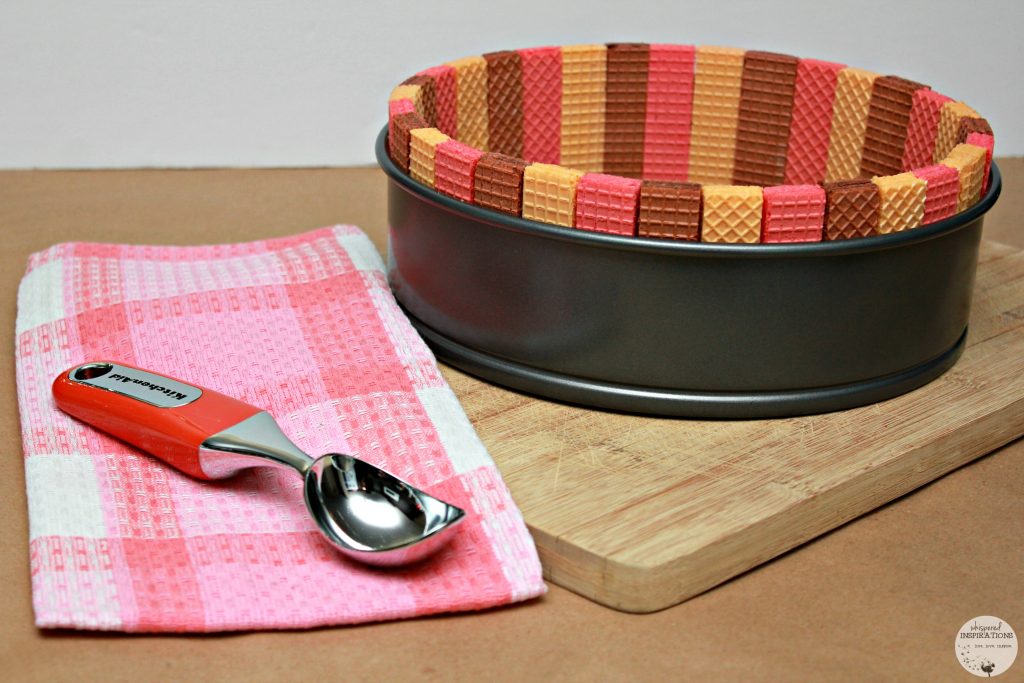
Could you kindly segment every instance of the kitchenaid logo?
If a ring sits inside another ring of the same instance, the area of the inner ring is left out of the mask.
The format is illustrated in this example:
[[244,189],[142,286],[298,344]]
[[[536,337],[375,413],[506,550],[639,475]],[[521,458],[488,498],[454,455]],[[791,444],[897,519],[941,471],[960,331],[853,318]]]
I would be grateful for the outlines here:
[[1016,634],[1010,626],[1000,619],[992,616],[979,616],[965,623],[958,632],[955,642],[955,653],[962,666],[969,672],[977,676],[986,677],[997,676],[1010,668],[1015,659],[1018,648]]
[[184,400],[187,396],[186,394],[166,387],[143,380],[116,373],[112,373],[109,377],[110,381],[118,380],[124,383],[132,383],[148,389],[152,391],[160,392],[172,398],[179,400]]

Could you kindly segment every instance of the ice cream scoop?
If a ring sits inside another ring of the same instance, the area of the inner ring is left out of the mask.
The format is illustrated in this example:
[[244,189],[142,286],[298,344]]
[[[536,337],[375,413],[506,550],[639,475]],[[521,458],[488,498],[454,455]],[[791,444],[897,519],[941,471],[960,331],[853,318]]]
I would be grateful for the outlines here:
[[72,416],[152,454],[189,475],[205,480],[226,478],[248,467],[272,465],[296,470],[304,479],[305,504],[324,536],[345,555],[360,562],[384,566],[401,565],[422,560],[445,544],[465,512],[358,458],[334,452],[313,459],[285,436],[270,413],[209,389],[120,363],[99,361],[73,367],[56,378],[52,389],[57,406]]

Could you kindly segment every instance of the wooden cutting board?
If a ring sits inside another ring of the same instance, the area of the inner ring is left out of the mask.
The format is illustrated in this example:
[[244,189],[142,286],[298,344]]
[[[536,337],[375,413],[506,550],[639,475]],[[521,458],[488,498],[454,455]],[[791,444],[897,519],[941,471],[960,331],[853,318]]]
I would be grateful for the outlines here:
[[916,391],[876,405],[825,415],[761,421],[697,421],[623,415],[548,402],[496,387],[444,366],[444,373],[501,470],[534,536],[547,579],[593,600],[623,611],[649,612],[679,603],[910,491],[1024,434],[1024,251],[986,241],[982,246],[967,347],[960,361],[941,378]]

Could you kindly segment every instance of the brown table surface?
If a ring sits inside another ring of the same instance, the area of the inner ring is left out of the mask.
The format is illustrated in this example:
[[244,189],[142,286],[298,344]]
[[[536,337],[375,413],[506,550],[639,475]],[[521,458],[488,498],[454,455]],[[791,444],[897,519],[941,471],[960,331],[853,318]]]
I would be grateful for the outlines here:
[[[9,680],[400,680],[805,680],[973,680],[954,659],[953,644],[957,629],[971,617],[991,614],[1003,618],[1024,637],[1024,552],[1020,533],[1024,512],[1024,441],[1018,441],[880,509],[683,604],[651,615],[626,615],[598,605],[551,584],[548,595],[530,603],[486,612],[302,632],[241,633],[204,636],[132,636],[86,632],[41,632],[34,627],[30,593],[25,490],[13,368],[15,293],[29,253],[63,240],[187,244],[259,239],[337,223],[360,224],[382,248],[386,238],[385,182],[377,169],[295,169],[291,170],[0,172],[0,229],[5,247],[0,255],[3,300],[0,342],[7,372],[0,404],[0,499],[4,507],[0,522],[0,679]],[[1024,247],[1024,159],[1003,159],[1004,195],[987,219],[984,237]],[[1024,680],[1024,653],[1000,681]]]

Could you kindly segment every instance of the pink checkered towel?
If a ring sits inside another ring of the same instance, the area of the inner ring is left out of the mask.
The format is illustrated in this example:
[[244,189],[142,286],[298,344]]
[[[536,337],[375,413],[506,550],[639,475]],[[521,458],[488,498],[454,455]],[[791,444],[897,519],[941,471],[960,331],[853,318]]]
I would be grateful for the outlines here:
[[[354,226],[337,226],[288,238],[222,246],[158,247],[66,242],[32,256],[18,294],[16,366],[28,495],[33,596],[37,626],[134,631],[206,631],[308,627],[391,619],[458,610],[475,610],[531,598],[545,591],[535,547],[499,473],[437,367],[433,356],[402,315],[388,289],[383,264],[368,238]],[[199,482],[57,410],[50,394],[51,381],[66,368],[93,359],[117,360],[200,384],[268,410],[297,445],[313,455],[336,450],[359,456],[468,511],[445,550],[419,567],[397,570],[372,569],[346,560],[321,538],[303,503],[301,478],[290,472],[259,467],[222,482]]]

